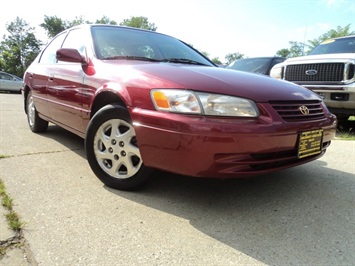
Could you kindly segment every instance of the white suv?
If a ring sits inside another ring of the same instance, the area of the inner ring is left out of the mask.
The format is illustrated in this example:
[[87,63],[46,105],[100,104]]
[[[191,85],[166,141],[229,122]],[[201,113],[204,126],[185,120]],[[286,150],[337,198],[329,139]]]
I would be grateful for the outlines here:
[[337,115],[338,120],[347,120],[350,116],[355,115],[355,49],[355,36],[348,36],[346,37],[336,38],[325,41],[313,49],[308,56],[290,58],[283,62],[274,66],[269,74],[273,77],[283,79],[303,86],[315,92],[322,97],[326,105],[331,112]]

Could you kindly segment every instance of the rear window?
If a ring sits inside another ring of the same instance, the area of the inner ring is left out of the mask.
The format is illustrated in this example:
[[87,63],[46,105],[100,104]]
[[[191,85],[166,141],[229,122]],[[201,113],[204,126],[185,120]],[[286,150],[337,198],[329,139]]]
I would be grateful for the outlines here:
[[344,53],[355,53],[355,36],[353,37],[348,38],[332,39],[328,40],[322,43],[317,46],[311,51],[309,55],[325,54]]

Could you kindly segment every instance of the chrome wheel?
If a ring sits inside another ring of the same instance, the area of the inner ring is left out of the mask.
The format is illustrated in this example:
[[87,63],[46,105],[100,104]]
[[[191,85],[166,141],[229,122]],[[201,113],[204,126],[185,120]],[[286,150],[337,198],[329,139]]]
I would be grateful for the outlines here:
[[48,127],[48,121],[45,120],[40,117],[36,109],[33,97],[31,91],[29,91],[26,100],[26,105],[27,118],[29,126],[31,130],[32,131],[38,133],[46,131]]
[[30,127],[33,127],[35,120],[35,110],[36,112],[35,108],[32,95],[30,94],[27,100],[27,108],[28,122]]

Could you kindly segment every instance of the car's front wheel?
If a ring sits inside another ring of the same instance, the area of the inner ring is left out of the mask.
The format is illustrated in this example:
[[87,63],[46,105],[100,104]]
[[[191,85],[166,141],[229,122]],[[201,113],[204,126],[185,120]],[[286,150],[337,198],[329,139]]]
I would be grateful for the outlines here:
[[85,145],[87,157],[90,167],[99,179],[106,185],[113,188],[123,190],[132,190],[143,184],[147,180],[151,173],[152,169],[145,167],[143,162],[137,142],[135,131],[131,121],[130,116],[127,110],[121,106],[107,105],[98,111],[91,120],[88,127],[85,141]]
[[26,102],[26,106],[27,118],[29,126],[32,132],[38,133],[46,131],[48,127],[48,121],[44,120],[41,118],[39,116],[34,103],[33,99],[32,92],[30,91],[27,96]]

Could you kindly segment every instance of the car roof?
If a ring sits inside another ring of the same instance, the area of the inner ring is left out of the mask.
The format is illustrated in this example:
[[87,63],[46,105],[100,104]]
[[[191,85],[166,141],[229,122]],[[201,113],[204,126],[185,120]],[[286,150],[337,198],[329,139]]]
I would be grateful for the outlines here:
[[267,56],[263,57],[253,57],[243,58],[240,60],[245,59],[267,59],[278,58],[282,59],[280,58],[284,58],[285,57],[271,56]]
[[345,36],[333,38],[329,38],[328,40],[333,40],[344,39],[351,38],[355,38],[355,35],[348,35],[350,36]]
[[144,32],[149,32],[154,34],[163,35],[167,36],[172,37],[172,36],[154,31],[140,28],[125,26],[116,25],[106,24],[80,24],[67,29],[61,32],[61,33],[75,29],[90,29],[94,27],[109,27],[116,28],[127,29]]

